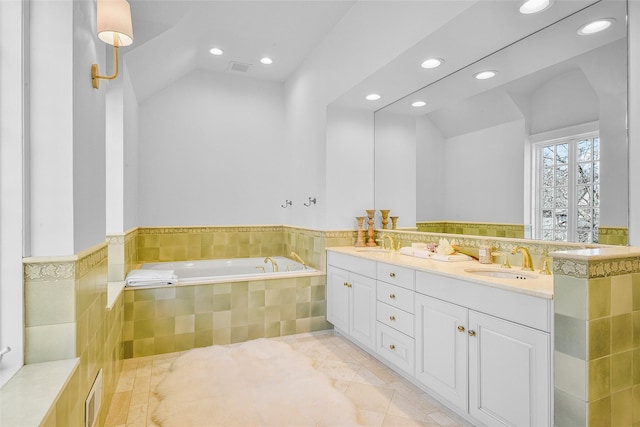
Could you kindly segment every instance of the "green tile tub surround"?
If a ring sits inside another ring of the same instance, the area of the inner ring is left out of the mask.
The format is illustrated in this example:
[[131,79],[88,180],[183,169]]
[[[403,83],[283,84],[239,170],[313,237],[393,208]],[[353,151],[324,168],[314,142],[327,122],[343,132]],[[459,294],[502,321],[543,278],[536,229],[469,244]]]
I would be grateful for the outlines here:
[[330,329],[326,319],[326,275],[318,275],[292,278],[192,285],[144,289],[127,288],[124,293],[124,322],[123,333],[125,358],[138,357],[184,350],[216,344],[227,344],[265,337],[274,337]]
[[640,248],[607,248],[594,250],[554,253],[555,361],[555,423],[559,426],[634,426],[640,424],[640,411],[637,406],[640,400]]
[[603,244],[612,245],[620,245],[624,246],[628,245],[628,227],[608,227],[600,226],[598,229],[598,237],[599,243]]
[[103,405],[99,414],[99,426],[104,423],[109,405],[117,384],[123,357],[123,344],[124,296],[120,295],[109,310],[107,306],[107,279],[108,249],[106,242],[71,257],[33,257],[24,259],[25,310],[25,363],[29,364],[65,358],[79,358],[79,365],[54,403],[42,425],[70,426],[84,424],[84,401],[99,370],[103,371]]

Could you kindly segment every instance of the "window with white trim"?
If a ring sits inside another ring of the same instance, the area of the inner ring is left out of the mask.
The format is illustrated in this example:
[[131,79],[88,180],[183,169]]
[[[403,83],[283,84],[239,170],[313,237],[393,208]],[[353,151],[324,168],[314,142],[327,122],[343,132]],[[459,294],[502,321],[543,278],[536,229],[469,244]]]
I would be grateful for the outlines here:
[[599,159],[600,144],[598,132],[596,132],[568,138],[540,143],[537,147],[538,166],[537,171],[537,204],[536,212],[537,238],[541,240],[558,241],[573,241],[585,243],[598,243],[599,207]]

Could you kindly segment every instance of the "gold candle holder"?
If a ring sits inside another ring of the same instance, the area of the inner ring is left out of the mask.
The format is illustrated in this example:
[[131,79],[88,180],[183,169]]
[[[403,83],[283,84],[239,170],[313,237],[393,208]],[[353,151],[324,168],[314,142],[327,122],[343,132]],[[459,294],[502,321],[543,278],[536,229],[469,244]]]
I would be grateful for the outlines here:
[[377,246],[374,237],[375,232],[374,227],[374,215],[376,211],[374,210],[366,210],[368,218],[368,230],[367,228],[368,239],[366,243],[366,246],[373,247]]
[[388,223],[388,219],[390,211],[391,210],[380,210],[382,218],[382,229],[387,229]]
[[397,228],[397,222],[399,217],[397,216],[392,216],[390,217],[392,224],[392,230],[396,230]]
[[358,247],[365,247],[366,245],[364,241],[364,232],[363,228],[364,216],[360,216],[356,218],[358,226],[357,233],[357,240],[355,246]]

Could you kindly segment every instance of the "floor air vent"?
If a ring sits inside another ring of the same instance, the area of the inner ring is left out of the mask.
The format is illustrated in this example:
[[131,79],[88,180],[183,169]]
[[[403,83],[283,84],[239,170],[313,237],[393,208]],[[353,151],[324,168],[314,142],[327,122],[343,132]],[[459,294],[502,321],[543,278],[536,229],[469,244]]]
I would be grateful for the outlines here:
[[233,61],[232,60],[229,64],[229,70],[239,72],[247,72],[251,66],[251,64],[242,63]]
[[97,425],[97,420],[101,404],[102,392],[102,369],[100,369],[85,401],[85,427],[93,427]]

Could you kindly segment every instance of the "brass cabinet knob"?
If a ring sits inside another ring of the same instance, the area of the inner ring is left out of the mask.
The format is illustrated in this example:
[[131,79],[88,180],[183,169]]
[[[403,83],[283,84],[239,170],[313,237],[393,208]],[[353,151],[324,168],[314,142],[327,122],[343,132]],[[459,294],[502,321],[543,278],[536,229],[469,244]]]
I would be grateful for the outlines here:
[[392,350],[395,350],[395,346],[396,345],[392,344],[390,346],[389,344],[389,348]]
[[350,288],[352,288],[352,284],[350,283],[349,283],[346,285]]
[[395,299],[396,298],[395,294],[390,294],[389,297],[391,299]]
[[476,334],[476,332],[472,330],[469,330],[468,333],[469,336],[475,336]]
[[345,283],[344,281],[343,286],[348,287],[348,283],[346,281]]
[[393,272],[392,272],[389,274],[391,278],[396,277],[395,273]]
[[395,321],[396,320],[395,316],[391,315],[393,316],[390,316],[389,318],[391,321]]
[[457,329],[459,332],[463,332],[465,331],[465,327],[461,325],[457,327]]

